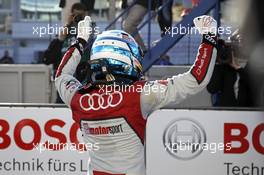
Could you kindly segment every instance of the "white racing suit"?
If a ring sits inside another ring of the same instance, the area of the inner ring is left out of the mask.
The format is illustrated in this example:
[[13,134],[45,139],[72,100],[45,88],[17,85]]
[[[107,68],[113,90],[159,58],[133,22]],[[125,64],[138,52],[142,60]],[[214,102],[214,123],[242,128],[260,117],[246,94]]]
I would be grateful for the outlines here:
[[110,94],[105,87],[97,87],[88,90],[80,89],[81,85],[73,76],[76,68],[81,58],[82,52],[80,48],[81,44],[76,44],[69,49],[64,56],[58,69],[55,82],[58,91],[63,101],[71,108],[74,120],[80,124],[81,129],[85,143],[98,144],[100,150],[93,150],[89,151],[90,157],[89,170],[88,175],[145,175],[144,140],[146,121],[147,117],[154,111],[167,105],[179,103],[189,96],[195,94],[205,88],[211,77],[215,63],[216,57],[216,39],[208,35],[204,35],[203,40],[199,48],[195,63],[188,72],[170,78],[166,80],[159,80],[150,82],[138,81],[131,85],[125,88],[112,88]]

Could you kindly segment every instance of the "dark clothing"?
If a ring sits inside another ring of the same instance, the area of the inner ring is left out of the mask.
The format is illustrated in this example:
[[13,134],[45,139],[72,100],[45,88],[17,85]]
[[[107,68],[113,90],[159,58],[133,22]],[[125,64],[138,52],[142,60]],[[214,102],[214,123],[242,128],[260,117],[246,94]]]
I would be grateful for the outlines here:
[[14,64],[14,62],[12,58],[8,56],[3,56],[0,60],[0,64]]
[[[138,4],[143,6],[148,9],[148,0],[138,0],[137,3]],[[151,10],[155,10],[155,9],[157,6],[157,0],[151,0]]]
[[122,0],[122,4],[121,7],[122,9],[126,9],[128,7],[127,0]]
[[232,67],[228,65],[216,65],[211,79],[207,87],[207,89],[213,96],[215,100],[214,106],[218,106],[233,107],[235,106],[240,107],[248,107],[252,106],[252,103],[250,90],[250,86],[248,78],[247,72],[245,69],[241,68],[237,70],[236,70]]
[[158,21],[161,31],[161,36],[164,36],[167,30],[165,29],[170,29],[172,25],[172,10],[173,0],[158,0],[158,7],[160,7],[164,5],[164,6],[158,13]]
[[53,64],[54,73],[56,71],[58,67],[61,60],[62,54],[61,49],[62,51],[63,42],[58,39],[53,39],[49,45],[47,50],[44,52],[43,63],[49,65],[49,64]]
[[[64,55],[67,49],[68,48],[69,48],[72,43],[73,39],[77,39],[73,36],[69,36],[63,41],[58,40],[60,39],[56,39],[52,40],[48,48],[44,53],[43,63],[48,65],[51,64],[53,65],[53,71],[56,72],[58,68],[62,58],[62,55]],[[86,49],[84,53],[81,61],[78,65],[75,73],[75,77],[81,82],[85,83],[90,81],[90,77],[91,73],[90,67],[87,61],[89,58],[90,52],[90,48],[92,45],[92,39],[90,39]],[[57,96],[56,103],[63,103],[58,93],[57,92]]]
[[84,4],[87,10],[90,11],[94,10],[94,8],[95,0],[81,0],[81,3]]
[[60,0],[59,5],[60,8],[64,8],[66,4],[66,0]]
[[[53,64],[53,69],[55,73],[61,61],[62,57],[65,53],[66,51],[64,50],[68,48],[71,46],[72,40],[72,39],[67,37],[64,42],[57,39],[52,40],[48,48],[44,53],[43,63],[49,65],[49,64]],[[83,55],[82,59],[80,63],[77,67],[75,77],[81,82],[85,81],[86,80],[88,73],[89,75],[88,71],[90,71],[87,61],[89,59],[91,43],[89,42],[88,48],[85,51]]]
[[161,59],[157,60],[154,64],[155,65],[174,65],[168,60]]
[[[144,7],[148,9],[148,0],[134,0],[138,2],[135,3],[141,5]],[[158,1],[160,0],[151,0],[151,10],[155,10],[155,9],[158,5]],[[126,9],[128,7],[128,3],[127,0],[122,0],[122,4],[121,7],[122,9]]]

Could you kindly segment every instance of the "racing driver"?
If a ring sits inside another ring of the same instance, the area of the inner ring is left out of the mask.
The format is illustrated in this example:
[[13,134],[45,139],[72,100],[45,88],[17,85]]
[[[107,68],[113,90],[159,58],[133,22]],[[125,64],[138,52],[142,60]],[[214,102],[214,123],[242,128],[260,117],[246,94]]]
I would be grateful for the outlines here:
[[58,91],[63,101],[71,108],[72,112],[73,118],[80,126],[85,143],[99,144],[100,150],[89,150],[90,158],[88,173],[90,175],[145,175],[144,140],[146,121],[149,115],[156,110],[170,104],[177,104],[189,96],[201,91],[208,84],[214,68],[216,57],[216,33],[210,32],[218,26],[216,22],[211,16],[201,16],[194,19],[195,26],[202,35],[202,41],[194,64],[188,72],[164,80],[160,80],[149,82],[142,80],[142,62],[143,56],[141,50],[136,42],[128,33],[118,30],[113,30],[105,31],[97,36],[92,46],[89,63],[90,63],[92,72],[91,78],[93,82],[83,86],[73,75],[80,60],[83,53],[83,49],[89,37],[90,33],[86,28],[91,26],[91,19],[87,15],[86,18],[78,23],[78,30],[77,41],[68,50],[65,54],[57,70],[55,83]]

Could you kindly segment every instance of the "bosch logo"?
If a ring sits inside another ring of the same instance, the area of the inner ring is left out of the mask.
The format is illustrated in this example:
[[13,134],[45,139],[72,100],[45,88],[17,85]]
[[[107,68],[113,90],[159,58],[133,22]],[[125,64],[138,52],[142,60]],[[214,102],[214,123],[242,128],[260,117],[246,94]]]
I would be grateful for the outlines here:
[[[227,154],[243,154],[252,149],[253,149],[260,154],[264,155],[264,122],[263,122],[258,125],[251,127],[249,125],[242,123],[225,123],[224,126],[224,140],[225,144],[228,143],[232,143],[231,147],[232,148],[228,150],[226,147],[224,153]],[[235,144],[235,143],[239,143],[240,144]]]
[[106,109],[110,107],[115,107],[119,105],[122,101],[123,100],[123,96],[121,92],[117,91],[115,91],[111,93],[106,93],[100,94],[96,93],[92,94],[85,94],[79,99],[80,107],[85,111],[94,110],[96,111],[102,109]]
[[[78,139],[79,125],[78,123],[71,124],[69,129],[67,133],[62,129],[68,127],[64,120],[56,119],[51,119],[45,122],[46,123],[41,122],[41,123],[31,119],[26,118],[19,121],[13,126],[6,120],[0,119],[0,141],[1,139],[0,146],[0,151],[7,149],[14,143],[19,148],[25,150],[33,150],[37,144],[46,143],[42,146],[44,146],[48,149],[55,150],[53,151],[59,150],[63,150],[64,146],[63,144],[70,142],[70,143],[78,145],[78,150],[84,150],[84,145],[80,143]],[[26,140],[24,136],[27,135],[28,137],[28,133],[24,129],[26,128],[32,130],[33,134],[29,140]],[[57,143],[49,143],[50,138],[58,140]],[[58,128],[61,130],[54,130],[54,128]],[[13,131],[13,134],[10,134],[10,131]]]
[[165,148],[165,149],[169,154],[178,159],[183,160],[189,160],[194,158],[198,156],[203,150],[204,149],[200,149],[202,144],[206,143],[206,134],[202,126],[197,122],[193,120],[189,119],[177,119],[168,125],[164,133],[163,137],[163,141]]

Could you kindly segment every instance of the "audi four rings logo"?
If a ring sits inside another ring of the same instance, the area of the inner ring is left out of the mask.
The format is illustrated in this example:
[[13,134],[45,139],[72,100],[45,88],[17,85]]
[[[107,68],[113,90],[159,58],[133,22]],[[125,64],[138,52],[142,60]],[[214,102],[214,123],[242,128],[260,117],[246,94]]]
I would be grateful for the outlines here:
[[115,107],[119,105],[122,101],[123,100],[123,96],[121,92],[117,91],[110,93],[97,94],[99,93],[89,94],[83,94],[79,100],[80,106],[84,111],[94,110],[96,111],[102,109],[106,109],[110,107]]
[[181,160],[189,160],[194,158],[198,156],[204,150],[200,148],[205,142],[206,144],[206,134],[202,126],[196,121],[189,119],[177,119],[171,123],[167,126],[165,132],[164,130],[163,141],[164,145],[167,152],[174,157]]

